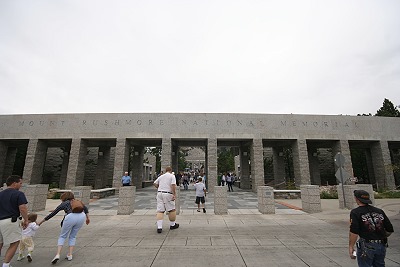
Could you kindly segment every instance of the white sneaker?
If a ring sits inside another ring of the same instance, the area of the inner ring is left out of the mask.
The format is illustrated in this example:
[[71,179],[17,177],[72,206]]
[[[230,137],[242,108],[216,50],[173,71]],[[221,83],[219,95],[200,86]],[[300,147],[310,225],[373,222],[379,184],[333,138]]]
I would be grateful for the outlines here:
[[18,261],[20,261],[26,257],[22,255],[18,255],[17,260]]
[[51,262],[52,264],[56,264],[60,258],[60,255],[56,255]]
[[73,255],[68,255],[64,258],[67,259],[69,261],[71,261],[73,257],[71,256]]

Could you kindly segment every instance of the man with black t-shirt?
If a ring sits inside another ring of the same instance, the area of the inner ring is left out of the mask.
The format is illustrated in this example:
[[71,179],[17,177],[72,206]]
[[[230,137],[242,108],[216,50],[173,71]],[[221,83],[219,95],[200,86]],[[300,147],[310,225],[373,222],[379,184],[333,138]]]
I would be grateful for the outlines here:
[[[368,204],[372,204],[369,193],[363,190],[354,190],[354,197],[359,207],[351,210],[350,215],[349,249],[349,254],[351,259],[357,258],[358,266],[361,267],[369,267],[373,266],[376,267],[385,266],[385,261],[387,242],[387,237],[394,231],[391,223],[384,211]],[[357,242],[357,249],[356,254],[354,247]]]
[[[4,244],[9,244],[9,247],[6,252],[4,258],[3,267],[7,267],[10,266],[10,262],[18,247],[21,237],[21,224],[25,229],[28,224],[27,200],[25,194],[19,191],[22,185],[22,178],[17,175],[12,175],[6,179],[7,188],[0,192],[0,250]],[[25,220],[20,221],[21,217]]]

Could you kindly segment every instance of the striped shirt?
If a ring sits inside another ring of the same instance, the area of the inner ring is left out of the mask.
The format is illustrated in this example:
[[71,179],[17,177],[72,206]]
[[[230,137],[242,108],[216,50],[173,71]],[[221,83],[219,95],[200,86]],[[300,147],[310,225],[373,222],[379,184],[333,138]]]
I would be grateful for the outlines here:
[[[59,206],[43,219],[47,220],[46,221],[55,216],[59,211],[64,210],[65,214],[67,214],[72,213],[72,209],[70,200],[65,200],[67,201],[62,202]],[[84,204],[84,210],[85,214],[89,213],[89,212],[86,206]]]

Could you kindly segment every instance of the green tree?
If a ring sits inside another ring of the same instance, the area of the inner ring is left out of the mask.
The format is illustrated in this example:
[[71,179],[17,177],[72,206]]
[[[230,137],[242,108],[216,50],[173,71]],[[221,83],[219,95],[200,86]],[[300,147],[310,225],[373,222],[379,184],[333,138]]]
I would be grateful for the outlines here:
[[188,166],[186,159],[186,153],[183,151],[179,150],[178,155],[178,171],[184,171],[187,166],[188,168],[187,164]]
[[222,173],[226,172],[233,171],[235,170],[234,161],[234,156],[233,149],[229,147],[220,147],[222,148],[218,148],[218,172]]
[[396,106],[389,100],[385,98],[383,104],[383,106],[379,109],[375,115],[375,116],[392,117],[400,117],[400,113]]
[[161,151],[162,151],[161,147],[148,147],[146,148],[147,152],[156,157],[156,173],[160,173],[161,171]]
[[374,183],[369,176],[367,159],[366,156],[366,150],[362,148],[354,148],[350,150],[351,156],[351,160],[353,171],[354,176],[358,178],[359,179],[359,183]]
[[283,150],[283,155],[285,164],[285,168],[286,182],[289,183],[294,183],[294,174],[293,157],[293,153],[292,149],[288,147],[284,147]]

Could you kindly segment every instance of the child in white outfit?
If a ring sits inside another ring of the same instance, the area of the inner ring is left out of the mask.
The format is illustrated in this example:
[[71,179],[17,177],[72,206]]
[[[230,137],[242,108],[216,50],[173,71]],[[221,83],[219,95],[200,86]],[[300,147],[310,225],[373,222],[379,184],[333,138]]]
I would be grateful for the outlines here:
[[39,226],[36,222],[37,218],[37,214],[33,213],[32,213],[28,215],[28,220],[29,224],[28,224],[27,228],[22,230],[22,238],[19,244],[19,254],[17,260],[20,261],[24,258],[23,253],[26,248],[28,252],[27,257],[27,258],[30,263],[32,260],[32,254],[34,247],[33,237],[38,229],[40,227]]

